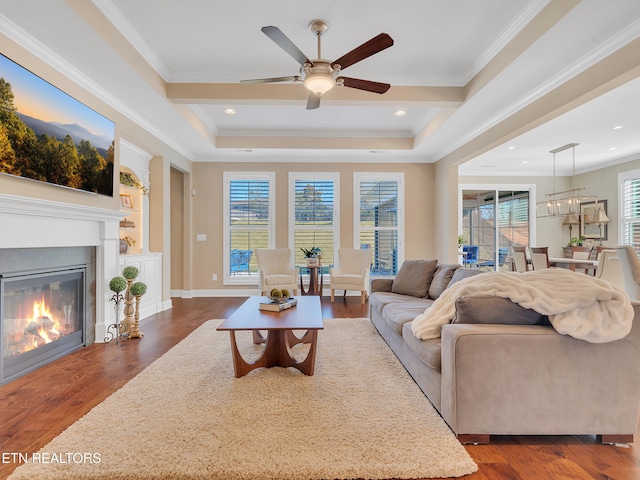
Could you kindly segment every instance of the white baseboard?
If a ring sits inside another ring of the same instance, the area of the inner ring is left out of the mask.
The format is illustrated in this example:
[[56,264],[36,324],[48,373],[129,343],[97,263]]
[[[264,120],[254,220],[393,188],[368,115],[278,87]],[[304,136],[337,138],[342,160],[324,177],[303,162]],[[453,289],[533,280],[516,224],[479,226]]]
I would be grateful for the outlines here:
[[[260,295],[259,289],[210,289],[208,290],[171,290],[170,293],[171,297],[181,298],[214,297],[246,297]],[[360,292],[356,291],[348,291],[346,296],[360,296]],[[330,296],[330,289],[327,288],[323,289],[322,296]],[[335,292],[336,297],[342,296],[342,290]]]

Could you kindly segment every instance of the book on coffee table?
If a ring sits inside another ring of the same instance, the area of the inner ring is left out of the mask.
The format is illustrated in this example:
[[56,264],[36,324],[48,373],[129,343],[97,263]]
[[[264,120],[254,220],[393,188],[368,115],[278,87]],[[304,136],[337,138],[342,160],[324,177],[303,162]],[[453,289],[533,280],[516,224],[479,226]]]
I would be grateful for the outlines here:
[[259,309],[265,311],[272,311],[277,312],[285,310],[293,307],[297,305],[297,300],[294,298],[288,298],[284,303],[279,303],[269,300],[261,301],[259,304]]

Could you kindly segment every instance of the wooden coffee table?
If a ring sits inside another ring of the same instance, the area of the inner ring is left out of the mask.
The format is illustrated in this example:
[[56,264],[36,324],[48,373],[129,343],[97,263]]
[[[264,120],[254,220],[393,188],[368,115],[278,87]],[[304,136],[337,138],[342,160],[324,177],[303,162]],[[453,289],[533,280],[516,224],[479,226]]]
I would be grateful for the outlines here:
[[[246,301],[227,319],[216,330],[230,332],[231,345],[235,376],[240,378],[256,368],[277,366],[284,367],[293,367],[307,375],[313,375],[314,372],[318,330],[323,329],[322,311],[320,304],[320,297],[314,296],[296,297],[298,306],[279,312],[272,312],[259,310],[259,302],[267,300],[266,297],[253,296]],[[242,357],[238,349],[235,331],[253,331],[253,343],[264,343],[264,349],[260,357],[253,363],[246,362]],[[291,356],[290,348],[299,343],[309,343],[310,347],[306,358],[300,362]],[[298,337],[292,332],[296,330],[307,330],[302,337]],[[266,337],[261,335],[260,331],[267,331]]]

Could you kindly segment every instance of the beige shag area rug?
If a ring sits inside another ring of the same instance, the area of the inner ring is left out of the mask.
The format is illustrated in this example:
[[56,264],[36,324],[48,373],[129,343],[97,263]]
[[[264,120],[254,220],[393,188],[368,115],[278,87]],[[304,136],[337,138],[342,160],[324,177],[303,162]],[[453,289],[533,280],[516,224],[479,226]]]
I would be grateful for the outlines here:
[[[228,332],[217,332],[218,319],[207,322],[56,438],[15,471],[11,479],[367,479],[457,477],[476,472],[476,465],[392,353],[367,319],[328,319],[320,335],[314,376],[306,376],[291,368],[258,369],[239,379],[234,377]],[[237,337],[248,358],[257,358],[259,348],[252,345],[250,332],[242,332]],[[306,346],[295,346],[296,356],[304,358]]]

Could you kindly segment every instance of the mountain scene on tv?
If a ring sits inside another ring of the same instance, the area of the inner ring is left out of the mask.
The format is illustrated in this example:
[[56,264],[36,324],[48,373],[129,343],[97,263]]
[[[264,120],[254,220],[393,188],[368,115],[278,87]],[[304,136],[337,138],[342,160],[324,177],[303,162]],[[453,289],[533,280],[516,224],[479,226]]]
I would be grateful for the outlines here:
[[114,123],[4,56],[0,54],[0,172],[8,174],[105,195],[113,196],[114,154],[114,142],[115,130]]

